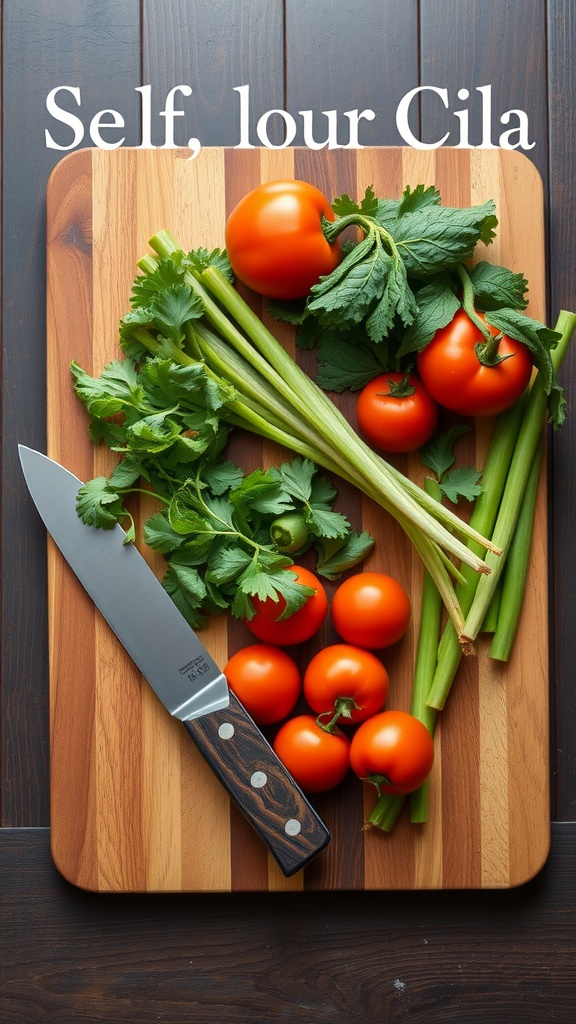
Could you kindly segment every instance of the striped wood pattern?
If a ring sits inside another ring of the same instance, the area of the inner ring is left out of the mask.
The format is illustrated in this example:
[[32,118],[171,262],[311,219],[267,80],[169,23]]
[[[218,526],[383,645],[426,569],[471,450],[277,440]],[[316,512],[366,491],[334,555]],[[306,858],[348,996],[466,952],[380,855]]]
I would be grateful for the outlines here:
[[[431,782],[430,824],[415,828],[402,819],[391,836],[361,829],[365,811],[374,796],[351,778],[338,791],[313,801],[333,832],[332,846],[311,867],[291,880],[284,879],[202,761],[181,726],[170,719],[137,674],[51,544],[49,562],[52,852],[59,870],[76,885],[99,891],[230,891],[509,887],[529,879],[545,861],[549,843],[546,522],[545,490],[541,488],[528,590],[518,644],[508,667],[490,665],[480,642],[478,657],[466,661],[437,730],[437,754]],[[117,320],[126,310],[136,261],[147,249],[147,238],[164,226],[187,248],[222,245],[226,213],[243,193],[264,179],[297,176],[318,184],[330,197],[345,191],[358,196],[371,183],[378,194],[398,196],[405,184],[436,183],[446,204],[463,205],[495,198],[500,222],[499,235],[486,257],[523,271],[530,281],[530,313],[544,317],[544,260],[542,190],[536,170],[523,155],[500,151],[377,149],[326,152],[301,149],[236,151],[213,148],[191,162],[186,151],[81,150],[64,158],[53,173],[48,188],[48,452],[84,479],[108,471],[110,454],[91,447],[84,414],[71,389],[68,368],[72,359],[96,373],[117,354]],[[409,699],[422,569],[395,523],[344,484],[338,484],[339,502],[357,528],[365,526],[379,541],[368,565],[397,575],[411,592],[415,609],[410,633],[384,658],[392,679],[390,706],[406,707]],[[240,623],[220,619],[207,631],[205,641],[218,661],[252,638]],[[233,440],[233,454],[249,467],[274,463],[287,453],[240,435]],[[467,455],[481,465],[490,429],[486,422],[477,428]],[[328,624],[320,635],[297,652],[303,665],[318,647],[336,639]],[[417,459],[397,463],[418,478]],[[272,324],[289,347],[293,345],[288,329]],[[353,401],[336,399],[353,417]]]

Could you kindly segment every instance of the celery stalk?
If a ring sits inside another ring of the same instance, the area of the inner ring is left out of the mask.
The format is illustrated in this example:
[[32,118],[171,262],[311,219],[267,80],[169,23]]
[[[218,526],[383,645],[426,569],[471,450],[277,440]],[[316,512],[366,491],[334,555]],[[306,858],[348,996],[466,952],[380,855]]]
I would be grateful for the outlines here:
[[535,511],[542,457],[542,445],[535,454],[528,479],[514,534],[506,560],[504,572],[501,578],[501,590],[496,624],[489,652],[491,658],[505,662],[509,658],[517,631],[524,594],[532,540]]
[[401,795],[383,794],[378,800],[367,818],[367,823],[375,826],[383,831],[390,832],[392,831],[405,802],[405,796]]
[[[425,573],[422,592],[419,633],[413,683],[411,706],[411,713],[422,722],[433,735],[437,713],[426,705],[436,667],[442,615],[442,603],[437,589],[430,575]],[[410,820],[414,823],[422,823],[427,821],[428,779],[422,786],[410,795]],[[430,478],[426,478],[424,485],[432,496],[439,501],[443,498],[438,482]]]
[[[410,712],[421,721],[432,734],[434,732],[436,712],[427,706],[427,699],[435,671],[442,615],[442,599],[431,575],[427,571],[424,575],[419,630]],[[378,799],[368,819],[370,823],[385,831],[391,831],[406,798],[383,792]],[[428,785],[427,781],[409,796],[410,806],[410,820],[414,823],[424,823],[427,819],[427,805]],[[424,485],[430,495],[441,501],[441,492],[437,482],[431,478],[426,478]]]
[[487,612],[483,622],[481,632],[484,634],[494,634],[496,630],[499,612],[502,579],[500,579],[498,587],[492,598]]
[[[489,533],[493,529],[513,452],[522,419],[526,396],[499,417],[496,423],[482,476],[482,492],[476,500],[470,519],[478,529]],[[429,707],[439,710],[443,708],[463,654],[458,635],[451,622],[447,622],[440,641],[436,671],[427,702]],[[462,610],[465,615],[471,606],[479,577],[464,566],[462,570],[467,584],[455,589]]]

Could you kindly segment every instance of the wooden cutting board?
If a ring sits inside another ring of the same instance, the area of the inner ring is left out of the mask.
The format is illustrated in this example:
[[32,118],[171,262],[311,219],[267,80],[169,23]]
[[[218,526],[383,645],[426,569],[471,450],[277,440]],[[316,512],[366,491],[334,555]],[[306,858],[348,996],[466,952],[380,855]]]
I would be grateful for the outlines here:
[[[391,835],[362,828],[375,792],[351,776],[338,790],[313,800],[332,832],[331,846],[305,871],[286,881],[200,757],[180,723],[171,719],[136,671],[50,542],[49,563],[52,851],[58,870],[75,885],[97,891],[189,891],[471,888],[515,886],[531,878],[546,861],[549,839],[548,694],[546,507],[542,477],[529,581],[518,641],[509,665],[491,664],[481,641],[476,656],[465,660],[437,728],[428,825],[414,826],[402,818]],[[368,184],[380,195],[398,198],[406,184],[436,184],[446,205],[464,206],[495,199],[500,225],[495,243],[481,256],[523,272],[530,282],[530,314],[544,319],[545,284],[542,188],[535,167],[522,155],[513,152],[441,149],[431,152],[386,148],[313,152],[301,149],[240,151],[214,148],[189,161],[188,151],[84,150],[64,157],[50,178],[47,199],[48,239],[48,453],[85,480],[111,469],[110,455],[89,441],[85,411],[74,395],[69,374],[71,359],[94,374],[119,353],[117,323],[128,308],[131,282],[150,235],[165,227],[187,248],[222,246],[226,214],[243,194],[263,180],[298,176],[320,186],[330,198],[345,192],[360,198]],[[391,677],[390,707],[409,707],[422,569],[400,530],[388,516],[346,485],[338,483],[339,504],[357,529],[367,528],[378,540],[366,566],[398,577],[412,594],[414,611],[410,633],[382,656]],[[202,636],[219,663],[252,638],[242,624],[221,617]],[[269,444],[238,436],[232,454],[249,468],[287,457]],[[492,424],[479,422],[462,457],[481,468]],[[303,667],[318,648],[337,639],[329,622],[320,635],[294,652]],[[396,464],[418,479],[419,459],[411,455]],[[294,352],[290,329],[271,323],[281,340]],[[336,399],[353,419],[354,399],[341,397]],[[162,560],[152,559],[153,568],[162,576]]]

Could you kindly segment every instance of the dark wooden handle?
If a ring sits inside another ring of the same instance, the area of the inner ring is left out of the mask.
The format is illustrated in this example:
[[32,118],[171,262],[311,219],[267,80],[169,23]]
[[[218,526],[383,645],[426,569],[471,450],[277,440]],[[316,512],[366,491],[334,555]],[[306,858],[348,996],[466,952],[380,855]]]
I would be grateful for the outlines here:
[[229,708],[184,723],[192,738],[215,773],[273,855],[285,876],[289,877],[307,865],[330,842],[330,833],[238,699],[232,693]]

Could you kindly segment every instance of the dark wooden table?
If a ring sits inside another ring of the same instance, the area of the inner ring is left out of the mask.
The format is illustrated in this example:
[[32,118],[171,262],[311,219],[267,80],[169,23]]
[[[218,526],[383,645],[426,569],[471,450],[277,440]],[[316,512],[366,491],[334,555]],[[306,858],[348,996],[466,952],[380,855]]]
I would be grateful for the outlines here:
[[[85,894],[63,881],[50,862],[48,824],[48,745],[45,535],[29,508],[17,464],[16,443],[45,447],[45,187],[49,172],[64,153],[46,145],[45,129],[59,145],[69,145],[74,132],[46,112],[46,96],[59,85],[79,88],[79,106],[69,93],[67,108],[81,118],[88,146],[90,119],[104,108],[123,113],[125,146],[140,144],[140,85],[151,84],[153,142],[162,144],[164,125],[158,114],[171,87],[188,83],[186,131],[206,145],[238,144],[238,86],[250,85],[251,131],[266,110],[374,110],[375,119],[361,123],[361,144],[401,145],[394,115],[400,99],[420,84],[447,90],[448,110],[437,93],[426,90],[412,102],[410,124],[415,138],[434,143],[450,131],[448,145],[459,144],[459,110],[469,110],[469,142],[482,142],[480,99],[491,91],[492,142],[498,144],[506,110],[525,111],[528,151],[544,182],[549,253],[548,314],[551,323],[560,308],[576,309],[576,90],[576,5],[568,0],[375,0],[346,4],[339,0],[89,0],[7,0],[3,3],[2,244],[2,604],[0,893],[0,1021],[21,1024],[36,1022],[267,1022],[363,1022],[371,1020],[503,1024],[573,1020],[576,1007],[576,707],[573,697],[573,639],[576,627],[571,598],[576,567],[573,515],[576,495],[576,418],[572,412],[563,430],[550,440],[550,632],[552,852],[538,877],[516,890],[488,892],[107,897]],[[571,353],[562,375],[569,392],[576,394],[576,355]]]

